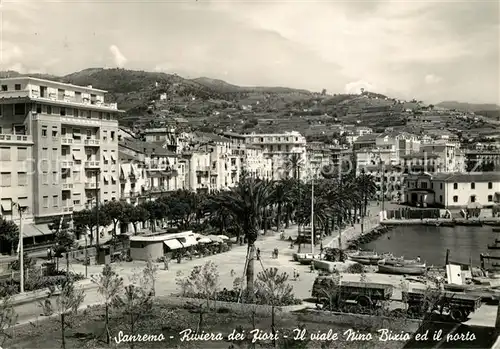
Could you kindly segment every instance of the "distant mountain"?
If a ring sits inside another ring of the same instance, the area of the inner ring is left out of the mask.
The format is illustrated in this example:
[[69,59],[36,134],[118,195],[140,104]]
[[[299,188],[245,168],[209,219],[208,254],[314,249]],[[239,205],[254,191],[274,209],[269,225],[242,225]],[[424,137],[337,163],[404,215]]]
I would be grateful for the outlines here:
[[455,109],[461,111],[468,112],[487,111],[500,110],[500,106],[493,104],[475,104],[453,101],[445,101],[437,104],[435,106],[444,108],[449,109]]

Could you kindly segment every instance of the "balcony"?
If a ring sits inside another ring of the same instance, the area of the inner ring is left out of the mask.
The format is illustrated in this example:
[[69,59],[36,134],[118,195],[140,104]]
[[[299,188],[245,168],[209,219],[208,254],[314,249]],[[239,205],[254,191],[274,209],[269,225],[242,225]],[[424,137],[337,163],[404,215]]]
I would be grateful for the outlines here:
[[61,144],[64,145],[72,145],[74,143],[74,139],[72,138],[62,138],[61,140]]
[[95,189],[97,188],[97,184],[94,182],[90,183],[85,183],[85,189]]
[[84,166],[86,167],[84,168],[99,168],[100,166],[100,161],[86,161]]
[[73,189],[73,185],[74,187],[73,183],[62,183],[62,186],[63,190],[68,190]]
[[61,161],[61,167],[64,168],[69,168],[73,167],[74,163],[73,161]]
[[87,146],[99,146],[100,144],[100,140],[96,139],[88,139],[84,140],[84,145]]
[[0,134],[0,143],[21,144],[30,143],[34,142],[32,140],[32,136],[26,135],[20,135],[4,134]]
[[0,98],[4,99],[5,98],[26,98],[30,97],[30,91],[26,90],[16,90],[12,91],[1,91],[0,94]]
[[63,212],[66,213],[72,213],[74,209],[74,207],[72,206],[64,206],[63,208]]

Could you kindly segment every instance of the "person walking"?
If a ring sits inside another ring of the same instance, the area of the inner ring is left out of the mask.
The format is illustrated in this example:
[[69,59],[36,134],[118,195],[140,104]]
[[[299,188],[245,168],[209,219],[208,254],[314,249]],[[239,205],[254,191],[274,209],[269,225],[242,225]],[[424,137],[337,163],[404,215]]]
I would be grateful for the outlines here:
[[167,270],[168,272],[169,268],[169,258],[166,256],[164,256],[164,270]]
[[256,253],[257,260],[260,260],[260,252],[261,254],[260,248],[257,248]]

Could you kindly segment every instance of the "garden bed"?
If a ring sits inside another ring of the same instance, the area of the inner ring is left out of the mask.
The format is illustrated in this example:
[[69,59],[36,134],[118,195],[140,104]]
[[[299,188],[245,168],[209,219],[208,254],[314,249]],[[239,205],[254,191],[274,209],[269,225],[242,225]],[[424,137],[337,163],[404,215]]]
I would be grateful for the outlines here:
[[[227,335],[235,329],[248,333],[253,329],[252,322],[253,320],[257,328],[268,333],[271,332],[271,315],[254,315],[252,320],[252,310],[245,313],[235,313],[225,307],[218,307],[203,315],[202,330],[206,332],[221,333],[223,340],[180,342],[179,332],[190,328],[195,329],[199,320],[199,314],[195,311],[157,301],[151,309],[151,313],[138,324],[135,334],[163,335],[165,340],[158,342],[151,342],[135,343],[135,348],[200,348],[217,349],[229,347],[230,343],[227,339]],[[308,332],[307,337],[313,332],[321,331],[325,333],[331,330],[340,334],[351,327],[342,320],[342,315],[331,315],[339,318],[336,324],[316,318],[310,319],[299,313],[281,313],[276,318],[276,325],[278,332],[282,334],[278,342],[277,348],[321,348],[322,341],[309,342],[307,346],[302,346],[303,342],[295,342],[291,339],[282,338],[286,332],[292,336],[290,332],[297,327],[300,322]],[[96,338],[104,339],[104,322],[103,317],[104,311],[102,307],[91,307],[72,317],[72,328],[67,330],[66,341],[66,348],[94,348],[107,347],[103,341],[99,342]],[[61,346],[60,331],[60,325],[55,317],[44,321],[39,321],[9,330],[13,337],[5,343],[5,347],[14,349],[19,348],[56,348]],[[329,348],[383,348],[394,349],[403,347],[404,342],[400,341],[382,342],[376,339],[367,342],[347,341],[340,335],[338,340],[330,344]],[[112,337],[117,336],[119,331],[130,335],[127,325],[127,320],[122,314],[112,311],[110,319],[110,332]],[[273,344],[269,341],[258,341],[255,348],[271,348]],[[375,317],[370,326],[372,332],[378,330]],[[126,347],[126,342],[120,345]]]

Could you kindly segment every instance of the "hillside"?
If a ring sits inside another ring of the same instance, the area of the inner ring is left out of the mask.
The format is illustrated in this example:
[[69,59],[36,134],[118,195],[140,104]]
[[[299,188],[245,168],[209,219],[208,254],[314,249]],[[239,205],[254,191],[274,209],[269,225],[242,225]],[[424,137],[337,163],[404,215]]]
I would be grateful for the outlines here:
[[435,106],[449,109],[453,109],[465,112],[491,111],[496,110],[500,110],[500,106],[493,104],[476,104],[466,103],[454,101],[445,101],[437,104]]
[[[310,136],[321,135],[326,136],[338,133],[340,124],[354,124],[370,127],[377,131],[392,127],[419,133],[422,129],[419,114],[426,114],[426,121],[434,120],[432,125],[459,130],[471,130],[482,127],[489,122],[487,118],[476,121],[465,121],[449,115],[442,111],[435,113],[419,100],[401,101],[384,95],[366,91],[361,94],[337,94],[315,93],[301,89],[281,87],[248,87],[231,84],[221,80],[204,77],[193,79],[185,79],[175,74],[117,69],[90,68],[61,77],[38,74],[32,76],[85,86],[90,85],[96,88],[107,90],[106,101],[118,103],[119,108],[127,111],[120,121],[122,125],[138,129],[150,126],[161,126],[167,123],[173,123],[180,127],[209,131],[260,132],[279,132],[296,130]],[[471,105],[455,102],[442,102],[449,103],[447,108],[488,108],[488,105]],[[22,76],[17,71],[0,72],[0,77]]]

